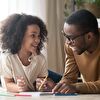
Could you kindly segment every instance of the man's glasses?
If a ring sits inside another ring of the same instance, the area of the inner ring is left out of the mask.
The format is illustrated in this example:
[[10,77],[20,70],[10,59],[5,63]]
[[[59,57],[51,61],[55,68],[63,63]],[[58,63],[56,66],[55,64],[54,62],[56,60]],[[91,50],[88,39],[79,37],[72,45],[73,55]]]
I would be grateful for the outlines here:
[[72,40],[72,42],[76,40],[74,39],[77,39],[79,37],[84,36],[84,35],[89,33],[90,32],[85,32],[81,34],[74,36],[70,35],[70,36],[65,34],[63,31],[62,32],[64,36],[67,40],[69,42],[71,42]]

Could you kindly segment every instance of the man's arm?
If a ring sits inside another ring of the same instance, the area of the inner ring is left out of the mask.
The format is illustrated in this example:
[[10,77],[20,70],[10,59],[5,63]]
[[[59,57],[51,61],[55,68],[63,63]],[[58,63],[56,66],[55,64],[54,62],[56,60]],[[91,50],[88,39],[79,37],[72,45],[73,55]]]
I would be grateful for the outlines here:
[[78,78],[79,72],[76,62],[74,58],[74,55],[71,49],[66,47],[65,45],[65,55],[66,53],[65,60],[65,71],[61,80],[54,88],[52,91],[53,92],[60,92],[65,93],[67,89],[68,91],[68,88],[72,88],[71,89],[73,88],[73,90],[70,92],[75,92],[77,91],[73,91],[74,89],[75,86],[71,86],[70,84],[72,84],[76,83]]
[[77,83],[73,84],[72,84],[76,89],[79,93],[95,93],[93,94],[97,93],[95,94],[100,93],[100,80],[98,80],[93,82]]
[[77,79],[79,74],[79,70],[76,63],[73,52],[66,44],[65,47],[65,56],[66,54],[65,59],[65,71],[61,80],[61,81],[65,81],[67,83],[73,83],[77,82]]

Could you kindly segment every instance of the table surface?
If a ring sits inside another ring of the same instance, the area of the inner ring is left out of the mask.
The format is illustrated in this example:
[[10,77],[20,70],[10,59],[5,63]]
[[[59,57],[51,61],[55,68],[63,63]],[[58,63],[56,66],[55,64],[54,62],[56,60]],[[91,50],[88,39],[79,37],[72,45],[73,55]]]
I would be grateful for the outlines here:
[[[62,96],[48,95],[42,96],[44,95],[41,96],[36,94],[41,94],[38,92],[23,92],[19,94],[28,94],[33,96],[14,96],[13,94],[13,97],[11,92],[10,96],[8,92],[4,92],[4,91],[1,87],[0,90],[0,100],[35,100],[33,99],[38,100],[100,100],[100,94],[82,94],[72,95]],[[1,95],[3,94],[7,96],[5,96]]]
[[100,95],[98,94],[92,95],[94,94],[86,94],[88,95],[84,95],[70,96],[52,96],[54,95],[46,96],[34,96],[30,97],[18,96],[14,97],[8,96],[0,96],[0,100],[35,100],[33,99],[38,100],[100,100]]

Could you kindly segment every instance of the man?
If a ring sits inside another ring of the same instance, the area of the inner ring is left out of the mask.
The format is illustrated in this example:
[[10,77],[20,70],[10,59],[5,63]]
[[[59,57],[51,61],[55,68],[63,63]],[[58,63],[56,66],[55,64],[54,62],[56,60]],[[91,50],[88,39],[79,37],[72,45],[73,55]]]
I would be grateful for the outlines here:
[[[96,18],[92,13],[86,10],[80,10],[78,11],[77,11],[67,18],[64,24],[64,26],[63,33],[66,38],[65,47],[66,58],[65,61],[65,71],[61,80],[54,88],[52,91],[52,92],[57,93],[55,92],[62,93],[100,93],[100,35]],[[81,74],[82,78],[82,82],[78,83],[80,82],[77,81],[79,73]]]

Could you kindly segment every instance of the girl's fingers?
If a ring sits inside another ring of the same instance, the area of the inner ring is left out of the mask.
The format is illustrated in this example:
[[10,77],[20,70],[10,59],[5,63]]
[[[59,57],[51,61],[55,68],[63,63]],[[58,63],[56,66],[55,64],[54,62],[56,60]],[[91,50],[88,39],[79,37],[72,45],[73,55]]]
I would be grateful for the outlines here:
[[25,82],[23,77],[17,77],[17,85],[22,87],[25,86]]

